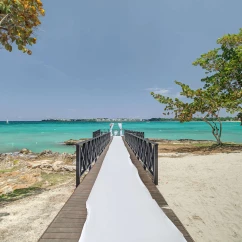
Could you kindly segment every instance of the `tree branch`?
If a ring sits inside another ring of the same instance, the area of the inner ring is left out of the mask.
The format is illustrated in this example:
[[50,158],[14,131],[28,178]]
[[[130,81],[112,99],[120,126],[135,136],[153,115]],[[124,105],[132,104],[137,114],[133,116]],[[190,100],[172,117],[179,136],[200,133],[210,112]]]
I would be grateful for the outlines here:
[[1,25],[5,19],[10,15],[8,13],[7,16],[6,14],[0,22],[0,27]]
[[8,31],[8,29],[0,26],[0,29],[7,31]]

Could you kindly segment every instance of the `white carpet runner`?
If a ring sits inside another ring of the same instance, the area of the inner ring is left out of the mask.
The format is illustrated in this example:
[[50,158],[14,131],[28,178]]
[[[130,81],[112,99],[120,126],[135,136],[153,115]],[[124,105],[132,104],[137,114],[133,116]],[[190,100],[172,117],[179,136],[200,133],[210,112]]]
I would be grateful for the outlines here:
[[130,159],[129,154],[125,146],[121,137],[114,136],[95,183],[87,202],[88,215],[79,242],[182,242],[186,241],[184,237],[152,198],[149,192],[141,180],[135,167]]

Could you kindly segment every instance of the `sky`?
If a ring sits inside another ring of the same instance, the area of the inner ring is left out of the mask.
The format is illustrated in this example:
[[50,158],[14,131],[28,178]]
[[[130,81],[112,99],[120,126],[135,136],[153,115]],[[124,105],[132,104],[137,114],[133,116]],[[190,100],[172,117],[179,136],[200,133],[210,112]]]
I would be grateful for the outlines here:
[[99,117],[116,118],[122,117],[133,118],[141,118],[162,117],[164,106],[153,99],[150,93],[152,91],[174,97],[179,95],[179,88],[174,83],[174,79],[190,85],[194,88],[201,87],[201,78],[205,75],[203,70],[199,67],[193,67],[192,62],[202,54],[216,47],[216,39],[228,33],[237,33],[242,24],[242,0],[121,0],[73,0],[68,2],[63,0],[43,0],[46,16],[41,18],[42,24],[35,33],[37,44],[30,48],[33,52],[31,57],[15,49],[10,53],[4,50],[0,50],[0,120],[39,120],[49,118],[95,118]]

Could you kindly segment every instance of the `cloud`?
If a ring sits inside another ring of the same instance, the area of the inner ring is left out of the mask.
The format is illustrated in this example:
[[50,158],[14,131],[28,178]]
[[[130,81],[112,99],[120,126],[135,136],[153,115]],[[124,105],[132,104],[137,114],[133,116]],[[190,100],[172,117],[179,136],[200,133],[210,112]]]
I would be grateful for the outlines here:
[[172,92],[172,88],[166,88],[168,89],[162,88],[148,88],[144,90],[147,90],[145,91],[154,92],[156,94],[160,94],[165,96],[169,96],[171,98],[177,98],[181,99],[186,97],[180,95],[180,92]]
[[148,89],[144,89],[151,92],[154,92],[156,94],[163,94],[161,95],[165,94],[169,94],[170,92],[170,90],[169,89],[159,88],[146,88]]

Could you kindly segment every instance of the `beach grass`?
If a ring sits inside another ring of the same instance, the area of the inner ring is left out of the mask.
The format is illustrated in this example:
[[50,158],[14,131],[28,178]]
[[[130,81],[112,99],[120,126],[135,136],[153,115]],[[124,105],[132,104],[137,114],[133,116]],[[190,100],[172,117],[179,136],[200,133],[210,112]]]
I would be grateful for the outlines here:
[[6,169],[4,169],[0,170],[0,174],[3,173],[1,174],[11,172],[15,171],[19,169],[19,167],[15,166],[14,167]]
[[5,203],[11,202],[24,198],[28,196],[35,195],[40,193],[44,190],[42,188],[38,187],[30,187],[26,188],[23,188],[14,190],[13,192],[1,195],[0,196],[0,204]]
[[41,175],[42,181],[35,184],[36,186],[41,187],[46,186],[47,183],[47,186],[54,186],[62,184],[70,180],[75,178],[75,174],[74,176],[73,173],[64,172],[52,173],[41,172]]
[[[11,202],[25,198],[29,196],[40,194],[41,192],[47,190],[45,189],[50,189],[57,186],[65,184],[75,179],[75,177],[74,173],[64,172],[55,173],[51,173],[41,172],[41,181],[37,182],[34,184],[26,188],[23,188],[17,189],[9,193],[4,194],[0,195],[0,205],[4,205]],[[2,173],[11,172],[18,169],[18,167],[12,167],[14,168],[4,170],[0,170],[0,174]]]

